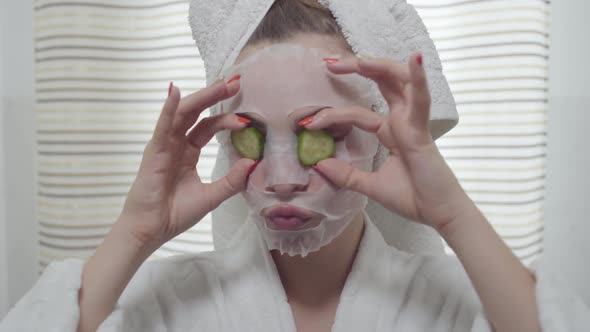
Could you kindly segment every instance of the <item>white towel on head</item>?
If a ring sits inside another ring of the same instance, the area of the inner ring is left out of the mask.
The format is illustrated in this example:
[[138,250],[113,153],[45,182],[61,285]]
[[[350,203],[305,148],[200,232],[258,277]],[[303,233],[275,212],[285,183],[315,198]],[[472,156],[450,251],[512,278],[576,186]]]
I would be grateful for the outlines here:
[[[388,58],[406,64],[411,54],[417,51],[422,52],[432,100],[431,113],[431,131],[434,138],[438,138],[455,126],[459,120],[454,99],[442,70],[442,66],[437,50],[424,25],[414,8],[403,0],[386,1],[380,0],[319,0],[319,2],[331,11],[339,24],[345,37],[355,53],[362,56]],[[240,52],[273,4],[275,0],[218,0],[214,1],[202,0],[191,0],[189,18],[193,35],[205,64],[208,84],[217,81],[224,70],[234,64]],[[409,252],[434,253],[442,253],[442,243],[438,234],[428,227],[405,220],[401,217],[388,211],[372,201],[367,208],[367,212],[381,231],[389,244]],[[214,240],[216,247],[224,245],[242,223],[246,215],[245,207],[241,197],[235,197],[222,204],[213,214],[214,221],[213,226]],[[229,167],[225,161],[218,157],[213,176],[213,180],[220,178],[226,174]],[[375,102],[378,112],[387,113],[389,108],[375,87]],[[388,156],[386,149],[381,149],[373,163],[376,170]],[[218,108],[212,108],[212,114],[219,113]]]

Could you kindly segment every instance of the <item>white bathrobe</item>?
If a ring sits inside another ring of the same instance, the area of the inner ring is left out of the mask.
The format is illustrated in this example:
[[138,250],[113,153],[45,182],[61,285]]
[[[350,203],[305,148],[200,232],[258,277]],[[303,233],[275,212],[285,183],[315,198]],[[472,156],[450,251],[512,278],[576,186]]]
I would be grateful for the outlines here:
[[[138,271],[122,295],[113,312],[100,326],[99,332],[132,331],[296,331],[294,320],[272,258],[264,246],[255,225],[246,224],[227,249],[195,255],[184,255],[166,259],[148,261]],[[358,253],[340,299],[332,331],[491,331],[480,302],[463,268],[455,258],[442,255],[438,256],[408,254],[388,246],[372,222],[366,216],[366,227]],[[68,260],[51,264],[31,291],[21,300],[0,325],[0,331],[54,331],[75,332],[79,317],[78,292],[81,284],[82,260]],[[571,317],[584,312],[579,303],[572,302],[570,308],[562,308],[553,315],[551,326],[560,327],[588,326],[586,321],[571,322]],[[549,329],[545,331],[578,331],[577,329],[557,330]],[[556,307],[549,305],[543,307],[554,312]]]

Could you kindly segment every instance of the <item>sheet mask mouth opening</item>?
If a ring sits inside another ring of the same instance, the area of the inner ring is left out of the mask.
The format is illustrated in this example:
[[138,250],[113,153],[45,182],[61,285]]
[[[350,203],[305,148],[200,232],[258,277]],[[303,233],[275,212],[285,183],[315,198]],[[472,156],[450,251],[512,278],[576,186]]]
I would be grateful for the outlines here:
[[281,204],[279,205],[264,209],[261,213],[265,220],[266,226],[270,229],[280,231],[293,231],[313,228],[319,225],[320,221],[326,218],[324,215],[294,206],[286,204]]
[[266,219],[267,224],[269,228],[279,230],[299,230],[305,228],[309,228],[308,223],[311,219],[302,219],[298,217],[292,216],[281,216],[277,217],[270,217]]

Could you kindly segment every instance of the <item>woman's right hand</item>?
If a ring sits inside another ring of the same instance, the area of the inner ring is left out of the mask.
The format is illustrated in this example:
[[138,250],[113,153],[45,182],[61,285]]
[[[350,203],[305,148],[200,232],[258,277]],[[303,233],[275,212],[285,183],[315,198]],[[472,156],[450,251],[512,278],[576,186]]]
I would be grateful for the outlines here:
[[235,130],[245,127],[233,113],[203,119],[190,131],[203,111],[219,102],[236,94],[240,88],[238,79],[228,83],[219,82],[181,100],[179,90],[171,84],[168,98],[157,122],[153,136],[145,148],[138,174],[130,190],[120,216],[103,242],[84,266],[79,294],[80,315],[78,332],[96,331],[100,324],[110,315],[126,286],[142,264],[153,252],[166,242],[194,225],[224,200],[242,190],[245,186],[249,168],[255,163],[250,160],[241,160],[235,164],[227,176],[212,184],[202,183],[195,169],[201,150],[218,131],[226,129]]
[[170,84],[169,95],[158,120],[153,136],[145,148],[138,174],[131,188],[116,226],[120,230],[128,232],[142,250],[155,250],[168,241],[192,227],[208,213],[227,199],[245,188],[249,169],[255,161],[244,159],[234,165],[228,175],[214,183],[202,183],[196,168],[201,151],[217,132],[225,129],[238,130],[247,126],[234,114],[224,114],[203,119],[194,128],[189,131],[204,110],[236,94],[240,88],[239,79],[226,83],[222,81],[186,97],[181,100],[179,89]]

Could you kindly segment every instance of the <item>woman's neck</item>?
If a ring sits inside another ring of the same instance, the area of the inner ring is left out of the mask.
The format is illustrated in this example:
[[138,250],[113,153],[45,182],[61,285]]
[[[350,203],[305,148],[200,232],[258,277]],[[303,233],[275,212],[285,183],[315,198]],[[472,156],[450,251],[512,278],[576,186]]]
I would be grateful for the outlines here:
[[359,214],[337,238],[317,252],[311,253],[304,258],[297,256],[293,257],[282,255],[277,251],[271,252],[288,299],[291,302],[295,302],[312,306],[320,306],[329,302],[338,301],[355,258],[364,230],[363,215]]

